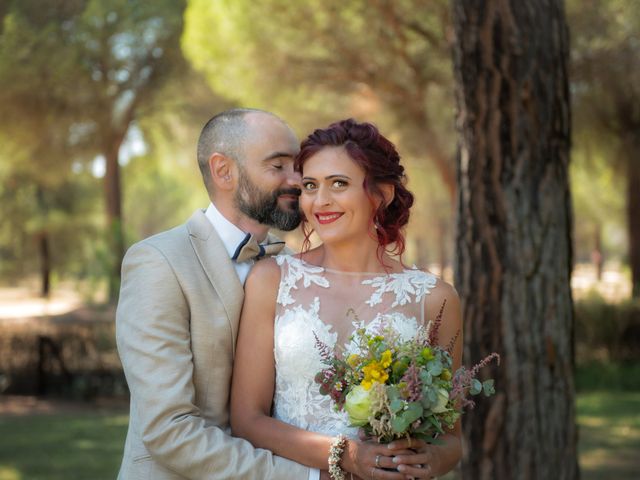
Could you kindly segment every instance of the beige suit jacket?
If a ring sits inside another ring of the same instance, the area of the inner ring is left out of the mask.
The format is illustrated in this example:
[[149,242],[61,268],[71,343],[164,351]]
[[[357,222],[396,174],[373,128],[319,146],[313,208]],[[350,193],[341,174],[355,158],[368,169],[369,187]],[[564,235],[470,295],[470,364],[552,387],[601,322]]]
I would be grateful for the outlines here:
[[229,398],[234,352],[243,297],[243,287],[219,237],[202,211],[197,211],[185,224],[137,243],[128,250],[123,263],[121,292],[116,317],[116,332],[118,349],[131,394],[130,420],[119,478],[124,480],[227,479],[307,479],[308,468],[273,455],[269,451],[253,448],[249,442],[229,436]]

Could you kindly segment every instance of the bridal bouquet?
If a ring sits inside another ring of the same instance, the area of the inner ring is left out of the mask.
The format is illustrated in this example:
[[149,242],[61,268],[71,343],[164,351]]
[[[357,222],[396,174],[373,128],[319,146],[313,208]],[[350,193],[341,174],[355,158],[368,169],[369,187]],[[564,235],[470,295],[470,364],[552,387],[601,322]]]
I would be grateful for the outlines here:
[[436,318],[424,328],[420,328],[413,339],[403,341],[394,329],[383,325],[374,333],[369,333],[363,328],[357,329],[351,338],[352,344],[357,347],[346,358],[330,348],[316,337],[316,343],[326,368],[317,374],[315,380],[320,386],[320,393],[331,397],[337,411],[344,410],[348,415],[351,426],[363,428],[366,434],[386,443],[398,438],[409,436],[434,443],[437,436],[452,428],[466,407],[472,407],[475,403],[468,397],[482,393],[488,397],[494,393],[494,383],[492,379],[482,382],[476,378],[478,371],[494,359],[499,360],[498,354],[493,353],[472,368],[462,367],[452,372],[452,352],[457,336],[444,348],[438,345],[438,333],[446,301]]

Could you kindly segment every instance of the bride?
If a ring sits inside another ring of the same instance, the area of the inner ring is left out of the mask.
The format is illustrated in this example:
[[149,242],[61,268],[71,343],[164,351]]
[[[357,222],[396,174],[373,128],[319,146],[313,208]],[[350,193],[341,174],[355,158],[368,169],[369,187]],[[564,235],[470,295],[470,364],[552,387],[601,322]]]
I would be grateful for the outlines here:
[[[331,347],[340,346],[347,353],[354,348],[349,339],[356,328],[379,329],[382,325],[394,328],[403,338],[410,339],[421,325],[433,318],[445,299],[447,304],[440,331],[441,344],[447,345],[462,328],[459,299],[453,287],[426,271],[405,267],[398,259],[405,249],[402,228],[407,224],[414,196],[404,187],[404,171],[394,145],[380,134],[375,126],[349,119],[336,123],[323,130],[317,130],[303,142],[294,166],[302,175],[300,207],[304,215],[305,244],[300,255],[284,255],[258,262],[248,277],[235,360],[231,398],[231,424],[234,435],[247,438],[253,445],[314,468],[331,471],[331,478],[349,478],[345,471],[357,477],[379,479],[430,478],[444,474],[454,468],[461,456],[460,425],[441,437],[438,446],[414,439],[401,439],[386,445],[359,438],[357,430],[350,427],[345,413],[334,411],[329,398],[320,394],[314,377],[323,367],[316,339]],[[453,370],[458,369],[461,361],[462,339],[459,335],[453,351]],[[316,232],[323,244],[309,251],[309,234]]]

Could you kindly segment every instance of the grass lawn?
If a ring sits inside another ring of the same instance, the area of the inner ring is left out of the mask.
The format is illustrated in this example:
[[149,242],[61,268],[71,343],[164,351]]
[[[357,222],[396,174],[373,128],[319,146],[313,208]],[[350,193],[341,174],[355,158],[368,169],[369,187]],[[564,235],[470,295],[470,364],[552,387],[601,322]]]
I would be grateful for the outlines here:
[[579,394],[577,402],[579,433],[579,453],[583,480],[609,479],[628,480],[640,478],[640,392],[591,392]]
[[81,412],[83,413],[44,414],[29,416],[10,416],[0,417],[0,480],[96,480],[116,478],[122,453],[128,420],[127,413],[115,414]]
[[[0,417],[0,480],[102,480],[115,479],[121,457],[128,418],[126,413],[94,413],[83,412]],[[640,393],[619,392],[599,392],[595,393],[583,393],[578,396],[578,419],[580,431],[579,451],[583,480],[589,480],[614,478],[618,480],[636,479],[640,470]]]

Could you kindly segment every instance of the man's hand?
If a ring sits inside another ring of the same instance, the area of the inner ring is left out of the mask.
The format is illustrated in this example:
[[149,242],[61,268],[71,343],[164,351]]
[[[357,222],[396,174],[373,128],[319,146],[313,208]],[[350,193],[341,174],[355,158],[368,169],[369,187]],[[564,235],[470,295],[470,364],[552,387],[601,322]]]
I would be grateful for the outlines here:
[[[438,461],[432,449],[432,446],[421,440],[409,438],[402,438],[394,441],[387,446],[394,453],[393,461],[399,471],[405,474],[407,478],[425,479],[429,479],[433,478],[432,471],[436,469],[434,463]],[[416,453],[406,455],[407,450],[411,450]]]

